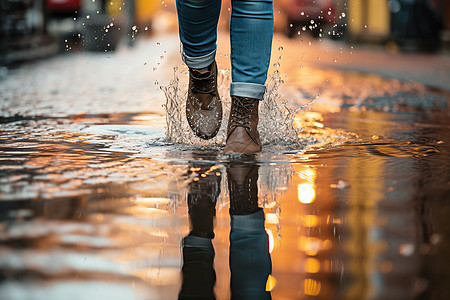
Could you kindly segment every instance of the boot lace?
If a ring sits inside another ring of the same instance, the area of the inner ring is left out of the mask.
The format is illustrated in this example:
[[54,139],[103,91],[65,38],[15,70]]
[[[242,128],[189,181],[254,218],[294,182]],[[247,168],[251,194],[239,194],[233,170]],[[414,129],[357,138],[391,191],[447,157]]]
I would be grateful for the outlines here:
[[251,129],[249,125],[251,123],[247,120],[250,119],[250,115],[254,104],[253,101],[251,101],[245,98],[237,98],[233,99],[233,105],[231,113],[231,123],[230,128],[242,127],[247,129]]
[[195,70],[191,70],[190,75],[193,84],[191,89],[193,93],[214,94],[216,93],[215,77],[214,70],[209,71],[209,74],[202,74]]

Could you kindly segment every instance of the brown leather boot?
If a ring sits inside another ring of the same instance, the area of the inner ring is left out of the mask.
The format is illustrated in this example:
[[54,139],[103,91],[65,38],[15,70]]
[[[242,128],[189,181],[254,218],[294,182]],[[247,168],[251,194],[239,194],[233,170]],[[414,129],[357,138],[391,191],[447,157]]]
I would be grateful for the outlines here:
[[217,66],[215,61],[204,72],[194,69],[189,69],[189,83],[188,94],[186,102],[186,116],[189,124],[195,135],[203,139],[210,139],[216,136],[221,124],[222,118],[222,106],[218,92],[217,81]]
[[224,152],[225,153],[253,154],[261,150],[261,143],[258,131],[257,132],[258,118],[258,110],[259,100],[248,98],[232,96],[232,102],[229,121],[228,125],[226,146]]

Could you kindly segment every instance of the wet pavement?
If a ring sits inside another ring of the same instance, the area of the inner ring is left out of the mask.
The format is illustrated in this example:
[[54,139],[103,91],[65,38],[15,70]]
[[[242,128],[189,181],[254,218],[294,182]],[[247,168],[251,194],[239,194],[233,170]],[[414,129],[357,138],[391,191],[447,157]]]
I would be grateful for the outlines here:
[[[270,292],[273,299],[450,299],[447,283],[450,279],[449,251],[450,177],[450,126],[448,74],[434,67],[447,64],[448,59],[432,57],[430,63],[418,60],[426,80],[416,76],[412,82],[406,56],[398,54],[396,67],[379,57],[386,54],[330,42],[302,38],[291,40],[275,35],[272,64],[265,102],[261,109],[261,134],[265,144],[261,153],[253,157],[223,156],[224,128],[213,141],[204,142],[192,136],[182,112],[187,74],[179,59],[179,46],[176,35],[166,34],[140,40],[134,48],[121,48],[115,53],[72,53],[24,65],[11,71],[0,80],[0,299],[176,299],[178,295],[198,297],[215,295],[217,299],[229,299],[232,293],[246,299],[264,299]],[[222,34],[218,55],[222,95],[227,113],[229,63],[226,36]],[[381,70],[396,70],[388,79]],[[428,81],[439,83],[431,88],[424,85]]]

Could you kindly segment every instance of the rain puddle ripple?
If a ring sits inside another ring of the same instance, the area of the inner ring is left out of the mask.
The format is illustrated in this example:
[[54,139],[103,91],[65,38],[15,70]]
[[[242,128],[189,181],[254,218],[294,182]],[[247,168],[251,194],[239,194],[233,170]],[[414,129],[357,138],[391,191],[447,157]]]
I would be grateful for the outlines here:
[[[261,115],[261,131],[264,143],[263,152],[253,157],[236,159],[222,154],[225,124],[215,139],[205,143],[193,137],[183,116],[183,104],[185,71],[176,71],[173,81],[163,90],[168,98],[166,106],[168,118],[152,113],[134,113],[95,115],[83,114],[66,118],[9,117],[3,119],[0,134],[0,294],[7,299],[176,299],[180,289],[182,260],[180,242],[191,230],[192,212],[206,198],[214,224],[215,271],[217,276],[215,292],[219,299],[230,298],[229,241],[230,208],[236,209],[236,199],[257,199],[256,203],[264,212],[273,269],[266,286],[275,299],[338,295],[343,299],[386,299],[387,295],[409,295],[406,299],[447,296],[443,283],[450,273],[447,265],[441,263],[448,253],[448,225],[450,179],[449,112],[440,106],[394,111],[361,105],[366,100],[359,98],[359,104],[346,107],[344,102],[339,103],[339,113],[325,109],[311,112],[300,97],[295,105],[282,101],[284,94],[279,94],[281,80],[277,72],[271,77]],[[227,76],[221,73],[221,95],[226,95]],[[225,121],[230,99],[224,96]]]

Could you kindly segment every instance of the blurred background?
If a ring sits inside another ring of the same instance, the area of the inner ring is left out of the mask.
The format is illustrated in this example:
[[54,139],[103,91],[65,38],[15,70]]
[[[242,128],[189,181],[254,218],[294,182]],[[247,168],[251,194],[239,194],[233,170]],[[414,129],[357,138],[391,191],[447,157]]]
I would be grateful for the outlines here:
[[[44,57],[58,53],[74,51],[114,51],[118,45],[126,45],[132,47],[136,39],[155,33],[176,32],[177,26],[175,0],[0,0],[0,65],[6,66],[22,61]],[[390,51],[425,52],[448,51],[450,47],[450,1],[442,0],[274,0],[275,31],[293,38],[306,34],[316,38],[336,39],[349,43],[368,43],[386,46]],[[220,30],[226,30],[229,23],[230,0],[223,0]]]
[[[217,139],[207,144],[194,139],[183,110],[188,77],[180,56],[175,0],[0,0],[0,300],[132,299],[175,299],[180,287],[180,241],[188,231],[188,193],[195,197],[217,190],[216,181],[206,174],[221,178],[215,242],[218,299],[229,299],[229,265],[228,161],[220,155],[225,135],[225,121]],[[272,256],[275,282],[268,285],[276,299],[313,299],[449,300],[450,204],[450,83],[450,0],[274,0],[275,30],[267,98],[262,107],[260,133],[271,138],[255,165],[259,196],[265,208],[268,229],[275,249]],[[229,104],[229,43],[227,34],[232,0],[222,0],[217,59],[220,69],[220,91],[226,115]],[[202,188],[191,189],[197,178]]]

